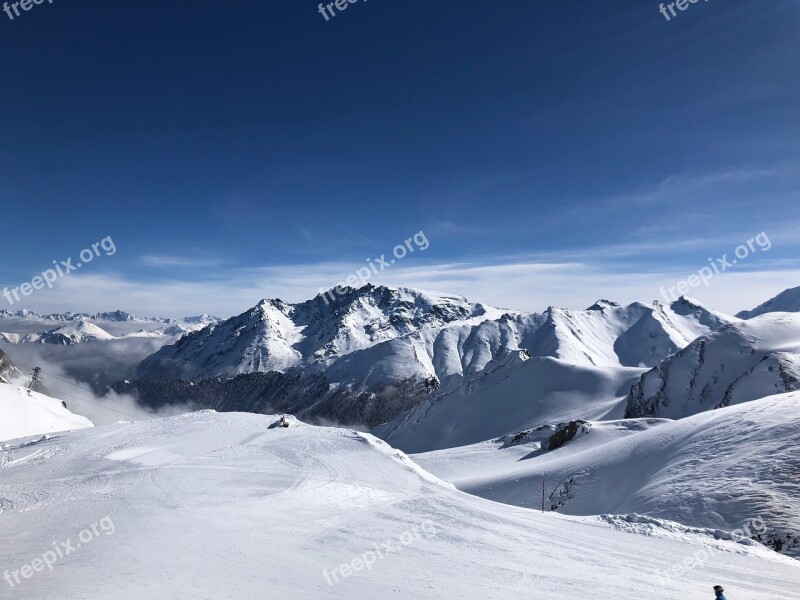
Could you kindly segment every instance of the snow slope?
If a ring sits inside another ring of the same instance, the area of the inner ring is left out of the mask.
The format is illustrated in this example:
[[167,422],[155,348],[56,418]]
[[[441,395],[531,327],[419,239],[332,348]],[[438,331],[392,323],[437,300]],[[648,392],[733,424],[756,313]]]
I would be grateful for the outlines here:
[[800,312],[800,287],[795,287],[784,291],[773,298],[763,303],[752,310],[739,312],[736,316],[743,319],[750,319],[760,315],[772,312]]
[[[721,581],[734,597],[760,600],[785,599],[800,586],[799,564],[766,549],[710,540],[707,535],[685,531],[652,531],[648,537],[623,531],[613,521],[547,514],[490,502],[451,489],[372,436],[341,429],[311,427],[289,419],[290,428],[275,427],[279,418],[207,411],[168,419],[85,430],[5,449],[0,468],[0,531],[3,567],[18,571],[63,542],[76,548],[13,587],[0,579],[0,598],[39,600],[58,598],[156,600],[287,598],[407,599],[608,598],[630,600],[700,597]],[[659,584],[659,573],[712,545],[719,548],[714,561]]]
[[636,386],[631,389],[625,414],[629,417],[653,416],[671,418],[680,418],[703,411],[744,402],[774,394],[794,390],[800,388],[800,313],[768,313],[753,319],[729,324],[710,334],[697,339],[689,346],[644,374]]
[[92,427],[92,423],[84,417],[73,414],[61,405],[61,401],[14,385],[0,383],[0,441],[9,440],[28,436]]
[[800,461],[797,433],[800,428],[800,391],[774,396],[674,421],[638,419],[590,424],[587,431],[558,449],[548,451],[545,440],[552,431],[531,432],[521,444],[510,444],[507,439],[413,456],[414,460],[431,472],[456,484],[461,489],[492,500],[522,506],[540,506],[542,478],[547,480],[548,508],[575,515],[638,513],[700,527],[709,527],[729,531],[760,515],[769,528],[763,541],[782,540],[782,550],[800,558],[800,492],[797,486]]
[[643,369],[577,366],[558,359],[534,357],[510,369],[495,363],[453,391],[436,392],[413,409],[374,429],[373,433],[407,452],[420,452],[470,444],[550,423],[579,419],[621,418],[627,393],[642,373]]

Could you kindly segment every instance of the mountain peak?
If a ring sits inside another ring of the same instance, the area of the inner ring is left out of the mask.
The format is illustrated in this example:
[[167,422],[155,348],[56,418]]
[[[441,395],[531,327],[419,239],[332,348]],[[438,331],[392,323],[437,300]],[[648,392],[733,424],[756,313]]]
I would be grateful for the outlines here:
[[796,287],[787,289],[753,309],[740,312],[736,316],[742,319],[750,319],[763,314],[773,312],[800,312],[800,287]]
[[622,306],[620,304],[606,299],[601,299],[585,310],[594,311],[601,311],[607,308],[618,308]]

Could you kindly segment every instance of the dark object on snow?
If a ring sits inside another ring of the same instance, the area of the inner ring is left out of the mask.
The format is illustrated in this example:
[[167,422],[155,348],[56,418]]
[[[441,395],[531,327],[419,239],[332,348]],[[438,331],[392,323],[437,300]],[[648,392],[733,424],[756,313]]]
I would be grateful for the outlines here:
[[287,428],[291,426],[291,421],[285,415],[277,421],[271,424],[267,429],[282,428]]
[[588,422],[583,420],[578,420],[576,421],[572,421],[565,425],[559,427],[553,435],[549,438],[548,445],[548,450],[554,450],[562,446],[573,439],[581,430],[587,430]]
[[61,403],[62,407],[66,409],[67,407],[67,405],[65,401],[62,401]]
[[724,590],[721,586],[717,585],[713,587],[715,594],[717,600],[727,600],[724,594]]

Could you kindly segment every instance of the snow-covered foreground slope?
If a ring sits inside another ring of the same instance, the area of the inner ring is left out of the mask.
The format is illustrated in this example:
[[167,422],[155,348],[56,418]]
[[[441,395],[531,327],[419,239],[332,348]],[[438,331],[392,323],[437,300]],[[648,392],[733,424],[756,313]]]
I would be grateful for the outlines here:
[[[642,537],[611,526],[607,521],[547,514],[491,502],[453,490],[417,467],[401,454],[365,433],[293,423],[290,428],[272,427],[278,417],[202,412],[161,420],[80,431],[5,450],[0,468],[0,536],[4,541],[0,560],[10,579],[0,580],[0,597],[29,600],[63,598],[134,600],[169,600],[281,598],[413,599],[602,598],[628,600],[701,597],[720,581],[736,598],[786,599],[800,586],[799,564],[762,548],[714,541],[706,535],[678,531]],[[673,578],[660,579],[665,571],[713,545],[716,549],[713,560]]]
[[10,440],[28,436],[92,427],[92,423],[84,417],[73,414],[61,405],[61,401],[14,385],[0,383],[0,441]]
[[553,358],[530,358],[510,370],[501,365],[491,365],[479,375],[468,380],[454,391],[436,392],[414,409],[375,429],[374,433],[395,446],[409,452],[421,452],[470,444],[545,424],[576,419],[621,418],[628,391],[642,373],[643,369],[575,366]]
[[631,389],[625,414],[629,417],[655,417],[680,418],[703,411],[745,402],[770,395],[794,390],[800,388],[800,313],[768,313],[751,320],[731,323],[708,335],[699,338],[682,351],[672,356],[644,375],[635,387]]
[[508,439],[413,456],[416,461],[431,472],[456,484],[460,489],[501,502],[522,506],[540,506],[542,479],[547,481],[548,506],[564,513],[579,515],[639,513],[701,527],[713,527],[730,531],[755,518],[762,517],[768,528],[764,541],[783,540],[782,550],[800,557],[800,545],[789,546],[800,543],[800,490],[796,482],[800,471],[800,448],[797,444],[800,427],[800,392],[775,396],[674,421],[638,419],[592,424],[563,447],[548,452],[545,438],[553,432],[533,433],[525,443],[511,446]]

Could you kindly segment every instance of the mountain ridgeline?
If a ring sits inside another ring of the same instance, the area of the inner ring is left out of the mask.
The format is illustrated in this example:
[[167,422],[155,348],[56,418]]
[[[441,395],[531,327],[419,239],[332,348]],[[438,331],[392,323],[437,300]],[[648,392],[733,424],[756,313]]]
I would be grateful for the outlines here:
[[[624,403],[630,382],[697,339],[737,319],[708,309],[684,297],[670,305],[634,303],[625,307],[603,299],[584,311],[550,308],[542,313],[527,313],[472,303],[459,296],[368,285],[359,289],[349,289],[328,302],[322,295],[296,305],[279,300],[265,300],[243,314],[185,335],[176,343],[166,346],[140,363],[135,379],[115,384],[115,391],[135,394],[144,405],[186,404],[226,411],[291,412],[304,419],[331,420],[344,424],[370,427],[390,421],[418,406],[433,404],[453,394],[469,396],[480,392],[483,383],[518,378],[523,365],[533,357],[547,357],[555,363],[546,370],[567,373],[575,367],[591,378],[601,370],[623,374],[593,385],[607,391],[609,399]],[[573,392],[585,396],[583,388]],[[540,373],[539,368],[523,373]]]

